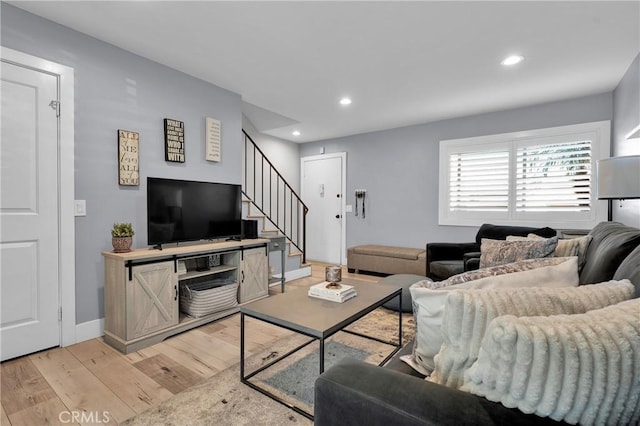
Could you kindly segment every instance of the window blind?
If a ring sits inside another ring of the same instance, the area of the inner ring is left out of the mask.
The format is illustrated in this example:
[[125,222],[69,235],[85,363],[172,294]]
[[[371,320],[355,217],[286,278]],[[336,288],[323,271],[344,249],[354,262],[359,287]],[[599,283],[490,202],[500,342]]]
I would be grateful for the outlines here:
[[455,153],[450,155],[449,169],[450,173],[449,204],[450,211],[507,211],[509,206],[509,151],[492,151],[490,152],[469,152]]
[[516,166],[516,211],[525,212],[566,212],[589,211],[591,207],[591,176],[592,152],[590,140],[517,147]]

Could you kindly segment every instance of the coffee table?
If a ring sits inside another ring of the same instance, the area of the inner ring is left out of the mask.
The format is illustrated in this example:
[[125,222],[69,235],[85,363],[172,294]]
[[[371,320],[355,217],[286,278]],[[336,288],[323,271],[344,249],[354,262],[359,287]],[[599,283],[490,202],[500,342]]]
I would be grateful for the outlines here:
[[[249,303],[240,307],[241,319],[241,349],[240,368],[241,382],[283,404],[308,418],[313,420],[313,415],[301,408],[291,404],[265,389],[249,381],[252,377],[279,362],[315,341],[319,341],[319,374],[324,373],[325,340],[339,331],[345,332],[381,342],[394,347],[393,351],[378,365],[382,365],[401,349],[402,345],[402,288],[348,279],[344,279],[342,283],[355,286],[358,296],[345,302],[340,303],[314,298],[307,295],[308,286]],[[249,374],[245,374],[245,316],[253,318],[311,337],[311,339]],[[400,309],[398,313],[398,344],[388,341],[343,329],[394,298],[398,298]]]

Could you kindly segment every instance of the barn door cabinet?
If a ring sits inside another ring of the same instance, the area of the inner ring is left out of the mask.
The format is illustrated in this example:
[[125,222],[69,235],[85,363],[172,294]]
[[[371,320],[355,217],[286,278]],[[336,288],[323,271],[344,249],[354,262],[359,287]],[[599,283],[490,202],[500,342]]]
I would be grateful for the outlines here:
[[238,304],[246,303],[268,295],[268,240],[253,239],[244,241],[212,243],[166,248],[162,250],[139,249],[126,253],[102,252],[105,259],[105,323],[104,338],[106,342],[124,353],[130,353],[159,342],[170,336],[238,312],[240,306],[236,306],[196,318],[187,315],[179,311],[180,283],[220,278],[238,281]]

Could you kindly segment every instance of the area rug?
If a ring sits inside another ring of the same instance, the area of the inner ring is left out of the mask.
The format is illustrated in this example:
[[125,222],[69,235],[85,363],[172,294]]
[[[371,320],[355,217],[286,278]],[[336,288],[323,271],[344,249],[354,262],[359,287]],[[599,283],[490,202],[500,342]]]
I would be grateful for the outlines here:
[[[155,425],[288,425],[313,425],[312,421],[240,382],[240,366],[236,364],[196,386],[174,396],[160,404],[123,423],[128,426]],[[310,404],[313,400],[313,382],[319,373],[317,355],[319,344],[314,342],[303,349],[252,378],[252,383],[258,384],[299,407],[312,412],[313,408]],[[383,360],[393,348],[384,344],[340,331],[325,342],[325,364],[326,368],[345,356],[355,357],[376,364]],[[397,313],[383,309],[378,309],[352,325],[349,329],[379,338],[388,339],[397,333]],[[251,372],[309,339],[299,334],[278,340],[266,350],[248,358],[245,364],[245,372]],[[403,317],[403,343],[413,337],[413,317],[406,313]]]

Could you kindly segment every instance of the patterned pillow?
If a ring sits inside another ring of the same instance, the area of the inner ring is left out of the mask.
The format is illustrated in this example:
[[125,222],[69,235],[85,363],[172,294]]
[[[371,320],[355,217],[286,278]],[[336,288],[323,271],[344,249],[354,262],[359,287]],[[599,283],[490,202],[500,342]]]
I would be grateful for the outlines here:
[[[488,335],[486,331],[492,320],[502,315],[527,316],[583,313],[593,309],[597,309],[632,298],[633,287],[627,279],[594,285],[555,288],[545,287],[511,288],[496,288],[480,291],[474,289],[460,290],[449,295],[446,300],[441,330],[443,343],[434,360],[435,369],[429,380],[447,386],[457,388],[462,385],[464,373],[476,360],[484,337]],[[536,274],[542,270],[527,271]],[[573,268],[577,267],[577,259],[572,257],[576,261]]]
[[552,238],[537,240],[528,240],[530,239],[514,241],[482,239],[481,247],[480,268],[488,267],[515,262],[521,260],[535,258],[541,258],[551,256],[555,251],[558,241],[557,236]]
[[[623,425],[638,424],[640,417],[640,362],[640,329],[639,325],[640,299],[633,299],[577,315],[566,315],[519,317],[508,315],[500,317],[490,323],[481,347],[477,362],[465,372],[462,390],[483,396],[492,401],[500,402],[507,407],[573,424],[614,424]],[[600,287],[599,284],[582,287]]]
[[500,273],[497,268],[492,275],[472,281],[464,282],[446,287],[441,287],[439,282],[425,280],[410,286],[416,328],[414,346],[412,355],[400,358],[423,375],[429,375],[435,366],[433,358],[439,351],[443,341],[441,329],[447,297],[450,293],[463,289],[475,288],[480,289],[499,287],[509,287],[516,288],[534,286],[547,286],[551,287],[572,286],[578,286],[577,257],[563,258],[562,263],[554,264],[561,258],[554,258],[549,266],[509,273]]
[[[559,239],[554,254],[557,257],[578,256],[578,270],[581,271],[586,259],[586,253],[592,238],[591,234],[579,237],[566,239]],[[505,239],[508,241],[528,240],[540,240],[544,238],[534,234],[528,234],[527,237],[509,236]]]

